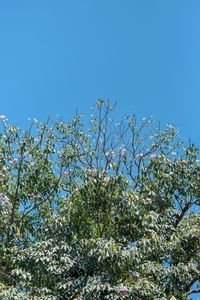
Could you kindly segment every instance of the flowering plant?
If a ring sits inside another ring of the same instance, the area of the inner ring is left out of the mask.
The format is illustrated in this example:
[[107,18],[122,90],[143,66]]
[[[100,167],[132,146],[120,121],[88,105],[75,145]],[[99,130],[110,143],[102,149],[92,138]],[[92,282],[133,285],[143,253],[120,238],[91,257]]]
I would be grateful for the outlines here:
[[1,116],[0,155],[0,298],[6,300],[17,299],[74,299],[78,300],[107,299],[116,300],[127,299],[159,299],[164,300],[175,299],[188,299],[193,293],[197,293],[200,269],[199,232],[200,167],[198,163],[198,149],[192,144],[184,145],[178,140],[176,127],[171,126],[161,129],[152,119],[144,118],[139,123],[135,115],[125,118],[116,124],[112,116],[114,108],[101,98],[93,108],[90,125],[84,126],[81,115],[73,117],[68,123],[59,118],[55,123],[48,119],[46,123],[41,123],[35,119],[28,130],[22,130],[8,123],[5,116]]

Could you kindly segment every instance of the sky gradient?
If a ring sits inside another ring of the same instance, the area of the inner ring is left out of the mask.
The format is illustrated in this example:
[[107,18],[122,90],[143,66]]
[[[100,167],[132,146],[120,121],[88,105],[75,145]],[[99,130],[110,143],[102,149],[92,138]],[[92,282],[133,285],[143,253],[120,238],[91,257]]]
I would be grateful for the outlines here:
[[181,129],[182,136],[186,138],[190,137],[200,146],[199,121],[200,99],[200,1],[196,0],[189,1],[181,0],[125,0],[61,0],[57,1],[47,0],[21,1],[8,0],[0,2],[0,114],[5,114],[11,122],[26,125],[28,117],[35,117],[41,120],[45,119],[49,114],[53,116],[59,114],[67,119],[74,114],[76,108],[84,112],[89,111],[89,107],[100,97],[118,102],[118,113],[130,113],[135,112],[140,116],[147,116],[152,115],[162,123],[171,122]]

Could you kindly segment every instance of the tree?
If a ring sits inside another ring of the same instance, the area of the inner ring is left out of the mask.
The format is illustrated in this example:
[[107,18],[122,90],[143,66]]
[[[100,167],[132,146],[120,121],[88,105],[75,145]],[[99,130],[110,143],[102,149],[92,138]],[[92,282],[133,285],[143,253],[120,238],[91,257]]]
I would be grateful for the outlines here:
[[174,126],[168,125],[163,129],[150,118],[138,122],[135,115],[126,117],[117,124],[113,116],[113,107],[107,102],[100,99],[93,108],[93,114],[88,122],[82,123],[83,116],[77,114],[68,124],[61,119],[53,123],[49,118],[45,124],[34,119],[28,131],[9,124],[1,115],[2,122],[0,156],[0,251],[1,255],[0,274],[0,299],[89,299],[153,299],[168,300],[174,296],[178,299],[188,299],[193,294],[198,292],[200,264],[200,218],[199,214],[200,184],[200,166],[197,159],[199,151],[192,143],[185,145],[179,140],[178,132]]

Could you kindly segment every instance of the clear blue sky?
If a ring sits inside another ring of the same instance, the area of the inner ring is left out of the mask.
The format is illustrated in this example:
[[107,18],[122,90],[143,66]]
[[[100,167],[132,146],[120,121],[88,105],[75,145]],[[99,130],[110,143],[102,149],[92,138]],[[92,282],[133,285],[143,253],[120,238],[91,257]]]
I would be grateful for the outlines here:
[[29,116],[43,121],[49,114],[53,116],[59,114],[67,119],[75,113],[76,106],[80,111],[87,112],[92,104],[100,97],[118,102],[118,114],[137,112],[140,117],[152,115],[163,123],[171,122],[177,125],[185,138],[190,137],[200,146],[200,0],[74,0],[1,0],[0,5],[0,114],[5,114],[11,122],[26,126]]
[[142,116],[154,115],[158,121],[175,123],[181,130],[183,135],[186,139],[190,136],[200,146],[199,116],[200,112],[200,0],[66,0],[53,1],[49,0],[8,0],[0,2],[0,114],[6,114],[10,121],[20,124],[27,124],[28,117],[35,117],[41,120],[45,119],[49,114],[54,115],[59,114],[66,118],[74,114],[76,107],[81,111],[86,112],[99,96],[118,102],[118,113],[135,112]]

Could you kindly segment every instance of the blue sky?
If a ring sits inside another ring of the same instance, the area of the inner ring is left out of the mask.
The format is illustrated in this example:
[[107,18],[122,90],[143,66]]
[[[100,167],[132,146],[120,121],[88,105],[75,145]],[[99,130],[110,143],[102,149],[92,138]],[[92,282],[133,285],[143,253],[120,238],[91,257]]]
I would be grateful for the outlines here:
[[76,107],[81,111],[87,112],[92,104],[100,97],[114,101],[118,101],[118,113],[128,113],[135,112],[140,116],[154,115],[156,119],[163,123],[171,122],[177,125],[186,139],[190,136],[199,146],[200,142],[199,123],[200,101],[200,0],[194,0],[100,0],[28,0],[9,0],[0,2],[0,114],[6,114],[11,122],[26,125],[28,117],[35,117],[41,120],[45,119],[49,114],[53,116],[59,114],[66,118],[74,114]]

